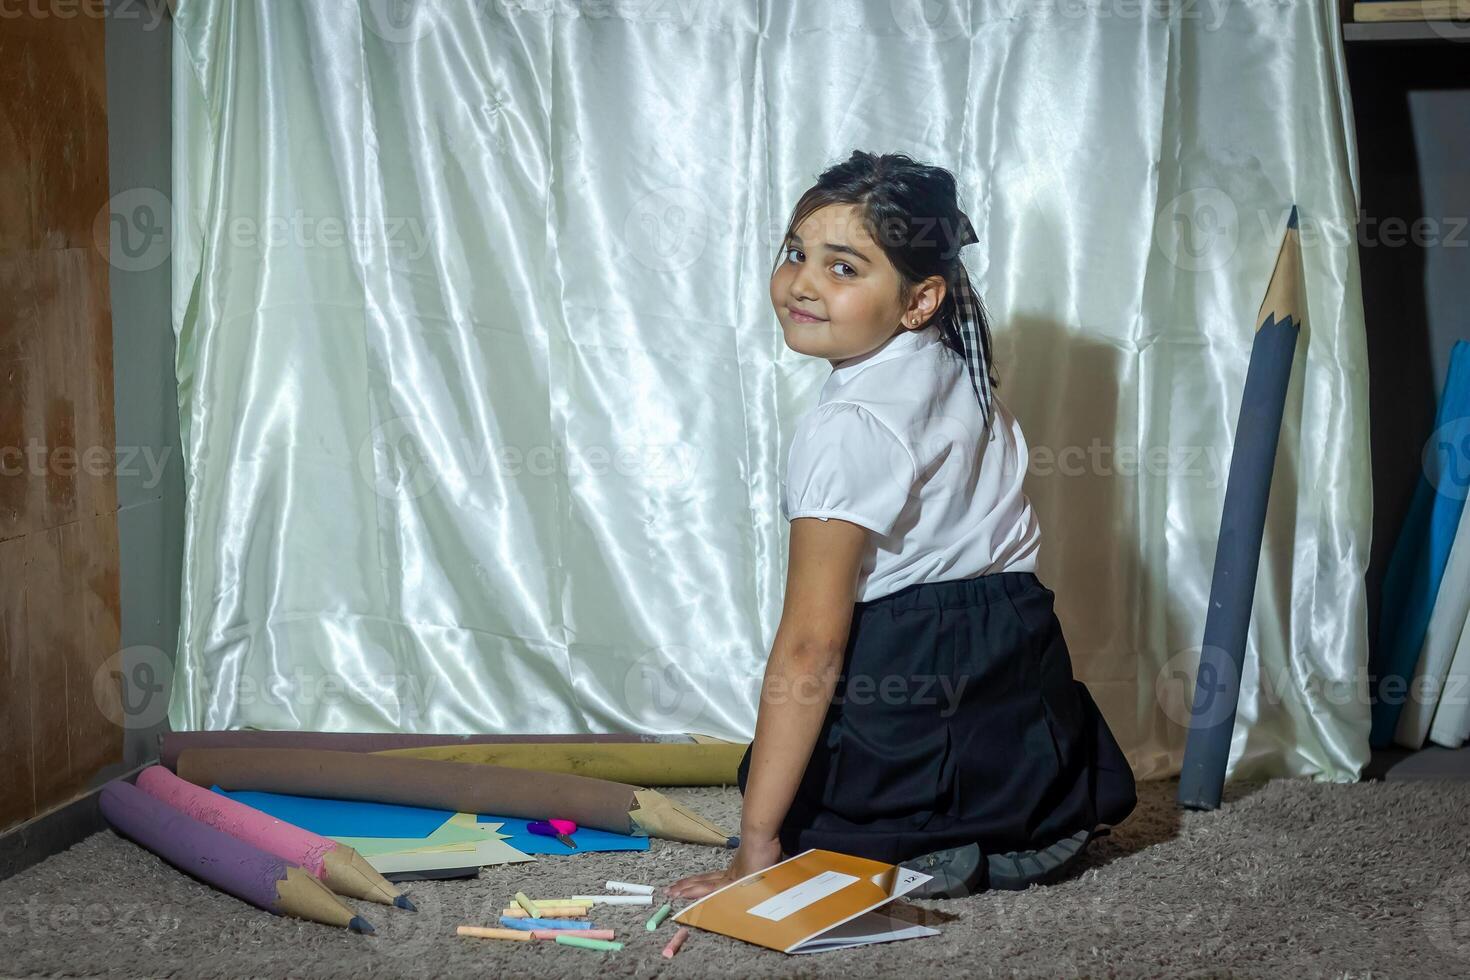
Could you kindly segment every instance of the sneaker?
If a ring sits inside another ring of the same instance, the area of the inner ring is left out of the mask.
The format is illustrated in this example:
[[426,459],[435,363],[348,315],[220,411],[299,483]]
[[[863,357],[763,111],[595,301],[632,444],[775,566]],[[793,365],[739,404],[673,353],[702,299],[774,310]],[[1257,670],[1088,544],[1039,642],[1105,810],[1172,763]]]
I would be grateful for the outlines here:
[[1066,876],[1075,866],[1091,839],[1109,834],[1111,827],[1100,826],[1091,831],[1080,831],[1043,849],[983,855],[977,843],[937,851],[903,862],[901,866],[931,875],[931,879],[905,896],[917,899],[941,899],[965,897],[988,889],[1023,890],[1034,884],[1048,884]]
[[988,866],[978,844],[970,844],[936,851],[902,862],[902,867],[928,874],[932,878],[905,894],[906,899],[943,899],[963,897],[986,890]]
[[1075,867],[1088,844],[1093,838],[1102,835],[1096,829],[1091,831],[1084,830],[1041,849],[988,855],[988,876],[992,888],[1003,890],[1024,890],[1034,884],[1050,884],[1064,877]]

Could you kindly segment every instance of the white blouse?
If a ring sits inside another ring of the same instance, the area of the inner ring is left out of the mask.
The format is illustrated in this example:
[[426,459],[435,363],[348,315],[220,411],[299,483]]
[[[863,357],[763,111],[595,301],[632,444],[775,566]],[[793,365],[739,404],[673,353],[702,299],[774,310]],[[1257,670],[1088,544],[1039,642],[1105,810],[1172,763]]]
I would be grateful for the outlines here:
[[937,324],[916,330],[903,330],[875,350],[840,362],[822,387],[817,405],[799,419],[790,447],[782,493],[782,512],[788,521],[799,517],[840,518],[872,530],[857,582],[857,601],[873,600],[916,583],[966,578],[1003,571],[1035,571],[1040,525],[1022,488],[1029,452],[1018,423],[992,391],[994,419],[989,439],[982,442],[984,419],[962,357],[943,344]]

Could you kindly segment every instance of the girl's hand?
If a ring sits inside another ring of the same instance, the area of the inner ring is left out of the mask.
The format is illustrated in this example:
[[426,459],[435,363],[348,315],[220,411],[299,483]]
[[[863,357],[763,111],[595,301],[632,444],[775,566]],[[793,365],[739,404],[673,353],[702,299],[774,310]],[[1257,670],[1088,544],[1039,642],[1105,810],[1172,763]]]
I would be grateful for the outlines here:
[[702,873],[684,878],[665,888],[664,893],[671,898],[698,899],[737,880],[778,863],[781,859],[781,847],[778,839],[758,841],[742,835],[741,843],[731,864],[727,870]]

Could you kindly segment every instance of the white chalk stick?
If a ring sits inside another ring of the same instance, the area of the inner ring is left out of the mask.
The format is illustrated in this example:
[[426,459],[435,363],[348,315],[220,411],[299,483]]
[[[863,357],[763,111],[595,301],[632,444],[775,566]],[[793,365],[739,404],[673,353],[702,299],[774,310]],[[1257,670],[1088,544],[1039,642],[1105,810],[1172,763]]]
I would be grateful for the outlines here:
[[605,887],[606,891],[638,895],[653,895],[655,886],[642,884],[613,881],[607,881]]

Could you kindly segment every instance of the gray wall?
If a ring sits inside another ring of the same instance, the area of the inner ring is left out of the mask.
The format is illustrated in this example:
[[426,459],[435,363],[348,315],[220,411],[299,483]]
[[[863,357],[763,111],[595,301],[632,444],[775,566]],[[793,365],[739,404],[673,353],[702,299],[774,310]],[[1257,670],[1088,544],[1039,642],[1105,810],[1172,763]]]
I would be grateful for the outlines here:
[[118,474],[121,629],[125,707],[129,721],[124,751],[125,770],[156,757],[156,735],[163,726],[178,628],[183,522],[183,490],[171,315],[171,264],[166,239],[142,245],[159,228],[168,229],[167,199],[171,189],[171,113],[170,90],[171,22],[162,0],[112,0],[106,34],[110,191],[134,227],[123,226],[141,245],[136,254],[114,249],[110,271]]

